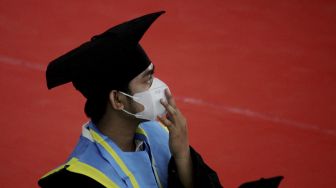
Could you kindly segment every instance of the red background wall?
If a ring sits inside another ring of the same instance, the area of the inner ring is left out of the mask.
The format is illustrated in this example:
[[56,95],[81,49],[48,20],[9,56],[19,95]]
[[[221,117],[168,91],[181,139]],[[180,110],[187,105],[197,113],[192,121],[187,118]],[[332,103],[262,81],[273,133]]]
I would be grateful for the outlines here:
[[206,1],[113,1],[109,0],[89,1],[76,1],[0,0],[0,99],[1,127],[0,146],[1,150],[0,187],[37,187],[36,182],[44,173],[62,163],[73,149],[81,131],[81,125],[87,120],[83,112],[84,98],[72,88],[71,84],[49,91],[47,90],[45,80],[45,66],[53,59],[110,27],[122,22],[147,13],[162,10],[168,11],[151,28],[146,34],[141,43],[157,67],[157,76],[168,83],[182,111],[188,118],[191,143],[202,155],[209,165],[215,169],[225,187],[236,187],[246,181],[279,175],[286,176],[280,188],[302,188],[331,187],[336,184],[336,142],[336,2],[323,0],[301,1],[297,0],[269,1],[263,0],[251,1],[247,0],[229,1],[212,0]]

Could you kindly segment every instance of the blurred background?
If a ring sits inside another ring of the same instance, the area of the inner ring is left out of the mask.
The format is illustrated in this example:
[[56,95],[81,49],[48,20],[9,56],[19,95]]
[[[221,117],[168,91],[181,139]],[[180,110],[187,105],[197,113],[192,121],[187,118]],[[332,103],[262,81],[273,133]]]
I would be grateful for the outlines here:
[[166,13],[155,22],[140,42],[156,66],[156,76],[168,83],[179,107],[188,119],[191,144],[201,153],[205,161],[217,172],[224,187],[229,188],[237,187],[244,182],[261,178],[281,175],[285,177],[279,188],[304,188],[333,187],[336,182],[336,1],[320,0],[286,0],[278,1],[258,0],[254,1],[248,0],[166,1],[140,1],[84,0],[78,1],[0,0],[0,82],[1,92],[0,119],[1,131],[0,142],[1,154],[0,183],[1,187],[37,187],[37,180],[48,171],[64,162],[74,147],[81,132],[81,125],[87,121],[83,109],[85,100],[70,84],[48,91],[45,79],[45,68],[50,61],[85,42],[94,35],[124,21],[155,11],[166,10]]

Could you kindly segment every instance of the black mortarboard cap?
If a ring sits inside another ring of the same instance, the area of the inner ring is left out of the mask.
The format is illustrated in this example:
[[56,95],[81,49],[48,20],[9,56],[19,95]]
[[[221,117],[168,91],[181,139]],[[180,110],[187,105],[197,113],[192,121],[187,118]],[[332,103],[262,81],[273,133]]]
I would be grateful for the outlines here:
[[78,47],[50,62],[47,68],[46,75],[48,90],[72,81],[74,87],[78,90],[87,98],[93,97],[109,91],[112,89],[120,89],[131,81],[135,77],[145,70],[151,63],[149,59],[139,42],[144,34],[151,25],[165,11],[161,11],[142,16],[132,20],[123,23],[109,29],[103,33],[92,37],[91,40],[84,43]]

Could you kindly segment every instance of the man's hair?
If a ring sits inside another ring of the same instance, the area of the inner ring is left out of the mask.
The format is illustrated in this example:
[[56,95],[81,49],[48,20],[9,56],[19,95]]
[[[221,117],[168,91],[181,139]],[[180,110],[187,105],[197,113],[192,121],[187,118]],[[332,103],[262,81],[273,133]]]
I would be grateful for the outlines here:
[[[98,95],[95,97],[88,98],[85,104],[84,110],[87,117],[89,117],[96,126],[103,117],[106,112],[106,108],[109,100],[109,93],[111,92],[104,92],[104,93],[98,96]],[[116,89],[119,91],[125,92],[126,93],[130,93],[129,85],[127,83],[127,85],[120,89]]]

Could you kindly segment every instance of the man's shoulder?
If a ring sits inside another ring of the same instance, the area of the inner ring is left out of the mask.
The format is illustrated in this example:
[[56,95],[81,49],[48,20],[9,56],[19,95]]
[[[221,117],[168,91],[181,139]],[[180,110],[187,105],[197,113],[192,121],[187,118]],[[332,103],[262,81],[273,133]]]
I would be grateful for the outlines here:
[[111,181],[107,178],[105,174],[103,173],[96,167],[91,164],[88,164],[82,161],[75,157],[73,157],[68,161],[64,164],[60,166],[49,172],[40,179],[38,183],[42,188],[47,187],[45,188],[62,187],[105,187],[100,185],[101,182],[106,183],[106,181],[109,185]]
[[[82,161],[87,161],[87,159],[92,158],[99,159],[99,153],[96,148],[94,144],[88,139],[82,135],[81,135],[78,142],[76,146],[70,155],[67,161],[58,167],[50,171],[43,176],[37,183],[42,187],[48,187],[46,188],[53,187],[93,187],[85,185],[97,185],[92,183],[92,181],[97,183],[96,181],[85,175],[72,170],[70,169],[77,168],[81,168]],[[75,186],[68,186],[73,185]]]
[[69,171],[67,170],[67,166],[66,165],[54,172],[46,176],[41,178],[38,182],[38,185],[43,188],[47,188],[72,187],[80,187],[84,188],[88,187],[98,187],[98,188],[103,187],[105,187],[93,179],[87,176]]

